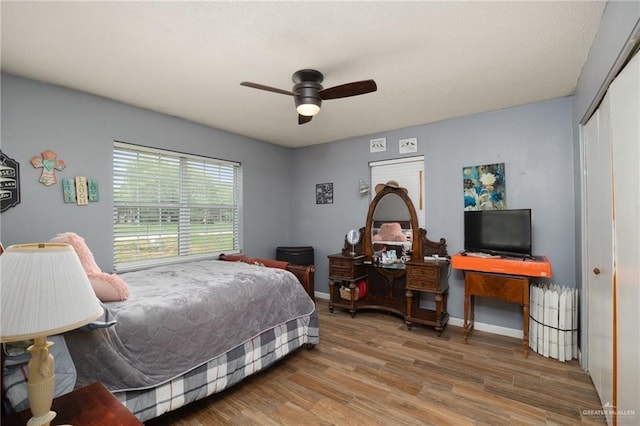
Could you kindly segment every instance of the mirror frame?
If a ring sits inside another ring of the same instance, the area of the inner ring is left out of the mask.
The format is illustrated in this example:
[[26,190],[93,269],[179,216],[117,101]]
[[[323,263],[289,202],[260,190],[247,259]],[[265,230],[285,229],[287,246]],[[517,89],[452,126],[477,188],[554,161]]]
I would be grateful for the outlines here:
[[[359,240],[353,248],[353,253],[354,251],[356,257],[364,255],[364,247],[363,249],[365,227],[362,227],[357,230],[360,236]],[[345,235],[344,243],[342,249],[341,254],[346,257],[355,257],[351,254],[352,252],[352,246],[347,240],[347,236]]]
[[364,253],[367,259],[371,261],[373,254],[372,227],[373,223],[373,219],[376,208],[383,197],[389,194],[395,194],[401,198],[405,203],[410,214],[410,218],[412,233],[412,252],[411,261],[422,260],[422,254],[419,224],[415,208],[407,193],[403,189],[386,186],[377,194],[370,204],[365,225],[364,240]]

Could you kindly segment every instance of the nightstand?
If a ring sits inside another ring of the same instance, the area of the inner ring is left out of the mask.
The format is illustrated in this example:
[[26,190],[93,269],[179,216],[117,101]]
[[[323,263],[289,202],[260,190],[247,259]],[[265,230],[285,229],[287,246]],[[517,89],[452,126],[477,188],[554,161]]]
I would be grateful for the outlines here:
[[[58,413],[50,425],[58,425],[69,424],[79,426],[138,426],[143,425],[127,408],[100,383],[96,383],[78,389],[53,400],[52,410]],[[27,409],[14,415],[1,419],[2,426],[24,426],[31,417],[31,410]]]

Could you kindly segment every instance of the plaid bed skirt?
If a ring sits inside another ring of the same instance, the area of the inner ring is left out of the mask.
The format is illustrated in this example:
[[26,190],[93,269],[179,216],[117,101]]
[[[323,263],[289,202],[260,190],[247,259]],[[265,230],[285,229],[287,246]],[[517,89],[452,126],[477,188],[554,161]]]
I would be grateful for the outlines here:
[[268,330],[241,344],[229,351],[195,368],[180,376],[153,388],[113,392],[115,396],[141,421],[146,421],[226,389],[248,377],[268,367],[294,350],[306,344],[317,344],[319,340],[319,328],[317,315],[315,311],[310,315],[297,318]]

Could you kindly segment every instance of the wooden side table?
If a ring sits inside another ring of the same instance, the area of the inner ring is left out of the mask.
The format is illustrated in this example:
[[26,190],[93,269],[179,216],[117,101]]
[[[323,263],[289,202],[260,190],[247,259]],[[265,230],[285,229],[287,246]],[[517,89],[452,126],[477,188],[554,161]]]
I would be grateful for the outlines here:
[[[364,262],[365,258],[363,255],[349,256],[345,256],[341,254],[328,255],[329,263],[329,289],[330,293],[329,306],[330,313],[333,313],[335,307],[348,309],[352,317],[355,315],[357,302],[355,296],[356,282],[363,279],[367,278],[368,273]],[[341,299],[339,292],[339,286],[343,283],[349,283],[351,300]]]
[[[88,386],[73,391],[54,400],[51,409],[57,413],[51,424],[52,426],[67,424],[82,426],[139,426],[143,425],[127,408],[100,383],[97,382]],[[0,423],[4,426],[25,426],[31,417],[31,410],[27,409],[16,414],[2,419]]]
[[521,305],[523,314],[523,352],[525,357],[528,357],[529,330],[529,278],[525,276],[504,275],[471,271],[465,271],[464,320],[464,343],[467,343],[468,336],[472,331],[474,327],[474,318],[475,296],[494,298],[508,302],[517,303]]
[[[448,289],[448,276],[449,260],[444,258],[439,260],[423,261],[411,261],[406,263],[406,323],[409,330],[414,323],[419,323],[434,326],[438,336],[440,336],[449,319],[449,315],[447,311]],[[435,310],[418,308],[414,307],[414,292],[430,294],[434,294],[435,304]]]

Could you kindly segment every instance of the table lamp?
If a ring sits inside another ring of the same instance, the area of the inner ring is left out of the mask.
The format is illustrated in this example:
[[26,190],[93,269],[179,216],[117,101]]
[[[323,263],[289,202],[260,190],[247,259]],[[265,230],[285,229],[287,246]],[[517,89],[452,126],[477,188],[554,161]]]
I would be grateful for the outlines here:
[[0,299],[1,305],[0,342],[12,342],[33,339],[34,343],[28,349],[31,356],[28,366],[28,399],[33,417],[27,422],[28,426],[49,425],[56,415],[51,409],[55,381],[53,356],[48,352],[53,343],[47,341],[47,336],[58,334],[78,328],[95,320],[104,312],[96,296],[89,280],[74,249],[69,244],[34,243],[9,246],[0,257]]

